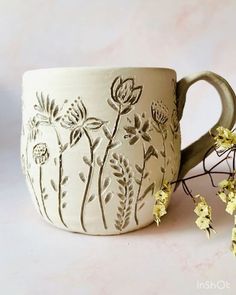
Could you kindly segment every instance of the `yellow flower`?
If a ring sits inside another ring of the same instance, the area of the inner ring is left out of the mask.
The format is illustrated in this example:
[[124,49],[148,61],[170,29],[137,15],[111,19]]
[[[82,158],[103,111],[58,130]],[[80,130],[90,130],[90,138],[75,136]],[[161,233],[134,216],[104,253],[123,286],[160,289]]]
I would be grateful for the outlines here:
[[215,143],[217,147],[222,147],[220,148],[227,149],[233,147],[236,143],[236,134],[228,129],[223,127],[219,127],[215,130],[217,131],[217,135],[214,137]]
[[227,179],[221,181],[218,185],[220,188],[225,190],[226,189],[230,191],[234,190],[236,187],[236,179],[232,178],[228,178],[230,179],[225,180]]
[[204,217],[209,216],[210,219],[211,217],[211,208],[206,202],[205,198],[199,195],[198,195],[196,196],[195,195],[195,199],[197,197],[200,198],[200,203],[199,201],[196,207],[195,206],[194,212],[200,217]]
[[233,200],[228,202],[226,208],[226,212],[230,213],[229,214],[233,215],[233,214],[236,209],[236,200],[235,199]]
[[163,190],[160,190],[156,192],[155,196],[155,200],[164,203],[162,204],[166,204],[167,203],[169,198],[169,194]]
[[232,253],[236,256],[236,243],[234,240],[232,243],[231,249]]
[[232,230],[232,241],[235,241],[236,243],[236,228],[235,226]]
[[198,227],[202,230],[205,230],[209,228],[210,224],[210,219],[206,217],[198,217],[195,223],[196,223]]
[[156,192],[154,196],[156,201],[159,202],[164,203],[162,204],[167,205],[170,195],[172,191],[172,188],[170,183],[166,181],[164,181],[164,182],[161,189],[160,190]]
[[156,222],[158,226],[160,222],[161,220],[159,219],[167,213],[166,210],[166,208],[164,204],[160,203],[155,205],[154,205],[153,209],[153,213],[154,219]]
[[236,193],[234,192],[229,192],[228,196],[228,200],[232,202],[235,202],[236,200]]
[[223,202],[226,203],[227,199],[227,195],[226,194],[222,192],[218,192],[218,195]]

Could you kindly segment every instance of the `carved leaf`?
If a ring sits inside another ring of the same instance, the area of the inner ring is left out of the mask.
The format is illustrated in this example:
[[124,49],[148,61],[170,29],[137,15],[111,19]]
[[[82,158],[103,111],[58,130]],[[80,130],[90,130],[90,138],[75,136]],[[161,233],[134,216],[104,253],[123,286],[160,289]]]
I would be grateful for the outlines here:
[[92,145],[92,146],[93,151],[97,150],[96,149],[99,145],[101,141],[101,138],[99,137],[95,139]]
[[147,196],[149,192],[152,192],[152,194],[155,186],[154,182],[153,184],[152,182],[145,190],[141,196],[138,200],[138,202],[140,202]]
[[90,117],[89,119],[88,117],[84,123],[84,127],[91,130],[96,130],[102,127],[105,122],[99,119],[94,117]]
[[88,200],[88,202],[90,202],[94,200],[95,198],[95,194],[92,194]]
[[61,185],[65,185],[68,180],[68,176],[65,176],[62,181],[61,184]]
[[111,181],[112,180],[108,177],[106,178],[105,179],[103,185],[103,191],[105,191],[109,185]]
[[131,105],[127,107],[122,110],[121,115],[127,114],[132,110],[132,106]]
[[113,196],[114,195],[110,192],[106,195],[105,200],[105,204],[106,204],[110,201]]
[[164,167],[161,167],[161,172],[163,173],[167,172],[166,171]]
[[165,159],[166,155],[165,151],[160,151],[160,153]]
[[116,148],[121,145],[121,142],[117,141],[118,142],[114,142],[109,145],[109,148],[112,149]]
[[109,98],[107,101],[110,106],[116,111],[118,111],[118,108],[114,102]]
[[105,124],[103,127],[103,131],[108,140],[110,140],[112,137],[111,133],[107,126]]
[[52,178],[50,182],[52,187],[55,192],[57,192],[57,190],[54,180],[53,182]]
[[80,171],[79,176],[82,181],[83,182],[87,181],[86,180],[83,172],[81,172]]
[[63,210],[67,205],[68,204],[64,202],[62,205]]
[[103,163],[102,162],[101,158],[99,157],[97,157],[97,164],[101,167]]
[[141,174],[143,171],[143,169],[137,164],[136,163],[135,167],[137,171]]
[[86,156],[83,156],[83,159],[84,163],[88,165],[89,166],[91,166],[91,162],[89,160]]
[[63,199],[66,195],[68,193],[65,191],[63,191],[62,196]]
[[139,206],[138,210],[141,210],[143,207],[145,203],[143,203]]
[[68,147],[68,143],[67,143],[63,146],[62,147],[61,152],[63,153],[67,148]]
[[83,133],[82,130],[83,129],[79,127],[74,129],[73,129],[70,134],[70,145],[71,147],[75,145],[80,139]]

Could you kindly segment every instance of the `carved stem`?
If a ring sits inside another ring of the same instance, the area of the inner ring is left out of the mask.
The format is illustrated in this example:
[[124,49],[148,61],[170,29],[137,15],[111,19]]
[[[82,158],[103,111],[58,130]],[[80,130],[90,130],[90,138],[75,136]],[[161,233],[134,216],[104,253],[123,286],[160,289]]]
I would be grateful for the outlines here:
[[85,232],[87,231],[84,224],[84,210],[87,198],[88,192],[91,182],[91,178],[93,170],[94,155],[93,152],[92,142],[87,130],[84,127],[84,131],[89,143],[90,153],[90,161],[91,165],[90,165],[85,189],[82,203],[81,212],[80,218],[81,224],[82,227]]
[[162,140],[163,146],[163,150],[164,154],[163,159],[163,164],[164,168],[163,166],[164,170],[162,172],[162,173],[161,188],[163,185],[165,176],[166,164],[166,149],[165,140],[165,136],[163,132],[163,129],[159,127],[159,128],[161,131]]
[[58,184],[58,212],[60,219],[62,223],[65,227],[68,227],[64,221],[62,213],[61,203],[62,203],[61,185],[63,173],[63,165],[62,160],[63,162],[62,155],[62,144],[57,130],[54,124],[52,124],[52,126],[56,135],[57,140],[59,149],[59,167]]
[[52,223],[52,221],[49,217],[47,212],[44,200],[42,185],[42,167],[40,164],[39,169],[39,179],[40,193],[42,202],[45,215],[50,222]]
[[104,211],[102,197],[102,179],[104,167],[108,156],[111,145],[112,144],[117,131],[121,115],[121,106],[119,106],[119,109],[117,113],[117,116],[112,134],[107,146],[105,150],[105,152],[99,172],[98,181],[98,194],[100,207],[102,215],[103,224],[105,229],[107,229],[107,226]]
[[145,159],[146,153],[144,143],[143,146],[143,162],[142,171],[141,175],[140,182],[138,190],[136,199],[135,204],[135,210],[134,215],[135,221],[137,225],[139,224],[137,214],[137,210],[139,199],[140,194],[143,180],[144,176],[144,173],[146,165],[146,161]]
[[29,172],[28,156],[28,149],[29,139],[27,136],[26,151],[26,171],[29,182],[32,188],[33,193],[38,207],[39,211],[41,215],[42,216],[43,216],[39,202],[38,198],[35,191],[34,186],[32,182],[30,173]]

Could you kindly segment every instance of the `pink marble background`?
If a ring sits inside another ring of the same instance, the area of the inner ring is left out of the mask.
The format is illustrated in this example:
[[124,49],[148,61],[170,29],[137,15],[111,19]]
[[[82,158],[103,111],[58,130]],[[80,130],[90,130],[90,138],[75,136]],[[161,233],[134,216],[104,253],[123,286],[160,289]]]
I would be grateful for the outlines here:
[[[236,86],[236,40],[235,36],[236,20],[236,0],[181,0],[177,1],[165,0],[100,0],[95,1],[75,0],[9,0],[0,2],[0,159],[1,163],[0,172],[1,179],[0,188],[0,283],[1,293],[5,295],[58,294],[86,294],[125,294],[235,294],[235,262],[229,250],[232,219],[224,213],[223,205],[215,199],[215,191],[209,188],[208,179],[204,178],[192,184],[194,190],[203,192],[208,195],[215,214],[214,221],[218,234],[210,241],[195,227],[191,201],[186,199],[181,189],[176,192],[167,215],[158,231],[154,225],[144,230],[119,237],[109,237],[99,238],[73,235],[56,230],[42,223],[36,215],[32,207],[19,169],[18,154],[20,127],[20,118],[21,76],[25,70],[44,67],[67,66],[146,66],[172,67],[176,69],[179,78],[194,72],[205,70],[214,71],[227,79],[234,89]],[[187,145],[211,127],[220,114],[220,102],[215,89],[203,82],[199,82],[190,89],[182,123],[183,146]],[[230,287],[222,290],[200,289],[196,285],[207,280],[215,283],[220,280],[229,281]]]

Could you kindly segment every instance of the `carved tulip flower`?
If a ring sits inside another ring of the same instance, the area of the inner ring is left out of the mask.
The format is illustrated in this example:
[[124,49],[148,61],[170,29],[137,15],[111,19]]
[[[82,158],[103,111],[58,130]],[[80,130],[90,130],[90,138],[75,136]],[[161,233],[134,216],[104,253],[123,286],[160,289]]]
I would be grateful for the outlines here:
[[[128,113],[131,109],[133,105],[137,103],[142,93],[142,86],[135,86],[134,79],[132,78],[123,79],[121,78],[123,77],[120,76],[116,77],[111,86],[111,97],[113,101],[113,102],[110,100],[108,101],[111,106],[115,109],[117,109],[116,105],[118,105],[121,110],[123,106],[124,107],[123,109],[124,113]],[[114,101],[115,105],[113,103]]]
[[104,125],[105,121],[103,121],[97,118],[93,117],[87,117],[87,111],[85,107],[85,106],[80,98],[77,98],[71,105],[68,109],[65,115],[62,117],[61,122],[61,126],[63,127],[71,130],[70,137],[70,145],[72,146],[76,144],[80,139],[85,131],[86,134],[88,130],[96,130],[100,128]]
[[45,163],[49,157],[49,155],[46,143],[38,143],[40,144],[36,144],[33,149],[33,157],[35,161],[36,164],[41,165],[45,164]]

